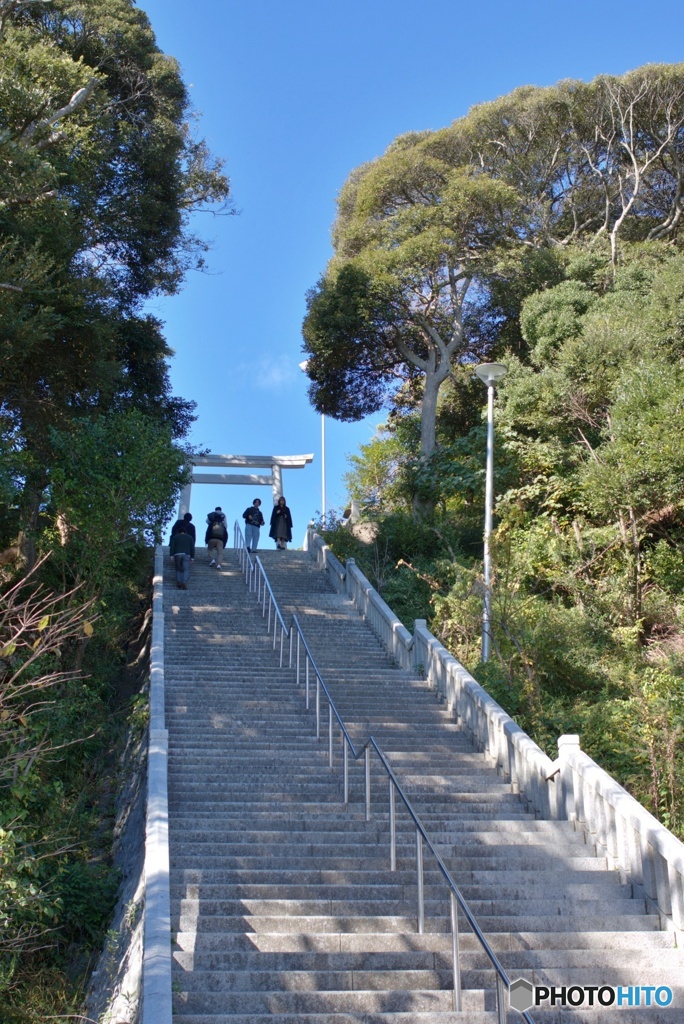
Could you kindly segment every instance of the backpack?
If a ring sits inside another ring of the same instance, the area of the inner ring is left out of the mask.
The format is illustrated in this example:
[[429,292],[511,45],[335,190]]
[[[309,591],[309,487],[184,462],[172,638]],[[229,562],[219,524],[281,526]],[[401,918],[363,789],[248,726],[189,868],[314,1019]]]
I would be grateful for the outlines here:
[[210,527],[210,535],[212,538],[223,539],[224,532],[224,528],[223,523],[220,519],[216,518],[211,522]]

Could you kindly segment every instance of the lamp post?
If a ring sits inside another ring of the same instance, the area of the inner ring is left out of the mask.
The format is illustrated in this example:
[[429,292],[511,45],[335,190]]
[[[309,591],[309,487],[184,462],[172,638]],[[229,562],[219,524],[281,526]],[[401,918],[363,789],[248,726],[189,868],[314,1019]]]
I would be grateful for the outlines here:
[[[326,510],[327,506],[326,493],[326,472],[325,457],[326,453],[325,440],[325,414],[322,410],[321,417],[321,499],[322,503],[321,518],[323,529],[326,525]],[[305,373],[308,365],[308,360],[299,363],[299,368]]]
[[488,662],[491,642],[491,570],[490,537],[492,529],[494,468],[494,391],[496,383],[504,377],[508,370],[507,365],[496,363],[486,363],[475,366],[475,373],[487,387],[488,397],[485,508],[484,544],[484,589],[482,647],[482,662]]

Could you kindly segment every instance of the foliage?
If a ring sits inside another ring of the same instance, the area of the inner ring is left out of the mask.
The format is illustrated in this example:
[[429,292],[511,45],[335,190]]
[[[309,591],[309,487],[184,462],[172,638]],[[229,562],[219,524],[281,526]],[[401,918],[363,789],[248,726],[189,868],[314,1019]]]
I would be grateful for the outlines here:
[[[333,236],[335,252],[323,277],[310,293],[303,331],[312,404],[335,417],[352,420],[387,405],[396,407],[402,382],[409,385],[415,409],[420,407],[420,455],[428,461],[438,445],[438,398],[446,381],[457,367],[511,352],[526,366],[547,367],[555,350],[564,345],[567,359],[583,357],[580,345],[567,347],[603,289],[614,287],[613,321],[619,304],[624,309],[623,329],[640,308],[635,294],[630,308],[618,291],[636,293],[649,275],[647,250],[652,262],[664,259],[661,242],[677,243],[682,210],[681,140],[684,127],[684,65],[649,65],[622,76],[600,76],[591,83],[564,81],[551,88],[524,87],[492,103],[482,104],[441,131],[412,133],[396,139],[381,158],[355,169],[341,190]],[[417,513],[430,514],[431,479],[415,474],[413,500]],[[598,313],[593,322],[608,364],[623,342],[603,336]],[[635,242],[641,243],[640,259],[625,274],[626,253]],[[591,383],[600,389],[608,380],[595,373]]]
[[160,541],[163,526],[171,518],[177,493],[185,478],[187,452],[173,444],[170,427],[163,428],[149,416],[134,409],[106,414],[97,419],[74,422],[70,432],[53,432],[53,445],[58,461],[50,476],[50,502],[52,513],[60,525],[62,548],[54,557],[71,573],[84,580],[89,592],[106,593],[110,579],[126,572],[131,545]]
[[[531,294],[522,305],[520,324],[527,346],[525,358],[508,354],[509,373],[497,389],[496,432],[497,529],[494,536],[493,649],[489,663],[481,664],[483,473],[485,457],[482,425],[473,422],[466,381],[455,380],[438,416],[437,448],[429,460],[416,460],[414,445],[405,442],[407,414],[391,417],[382,432],[354,457],[348,483],[367,516],[354,558],[408,626],[413,618],[427,618],[432,630],[553,757],[558,735],[579,731],[583,747],[677,834],[684,835],[684,765],[682,761],[684,662],[684,509],[682,498],[681,414],[684,392],[681,361],[684,336],[682,259],[675,246],[646,241],[630,243],[613,277],[609,253],[569,247],[564,258],[565,280]],[[421,485],[432,490],[435,513],[419,525],[412,522],[408,492]],[[327,538],[335,551],[339,542],[334,533]]]
[[143,684],[145,660],[138,638],[150,600],[151,544],[160,537],[184,478],[188,450],[182,443],[193,420],[193,404],[172,394],[163,324],[142,310],[150,296],[177,292],[188,270],[203,267],[206,245],[192,234],[190,217],[198,208],[229,212],[229,182],[194,130],[194,117],[176,60],[159,51],[148,18],[133,0],[0,0],[0,1019],[9,1024],[33,1024],[77,1012],[81,987],[108,924],[118,882],[109,857],[118,753],[130,718],[138,731],[142,715],[131,697]]
[[169,354],[158,320],[140,313],[141,302],[156,293],[177,291],[187,269],[202,265],[203,247],[189,230],[189,214],[199,207],[225,204],[230,185],[202,141],[192,138],[188,97],[175,61],[159,51],[146,15],[130,0],[3,0],[0,9],[0,318],[3,333],[0,360],[0,406],[4,438],[14,463],[14,515],[7,518],[4,543],[20,538],[25,556],[34,558],[32,541],[49,476],[59,456],[52,446],[53,431],[74,432],[72,422],[97,417],[109,409],[140,408],[182,438],[192,418],[192,404],[171,396],[166,358]]
[[[82,590],[67,594],[49,592],[40,577],[49,576],[46,562],[38,565],[28,576],[3,591],[1,599],[0,638],[3,654],[0,695],[0,903],[4,923],[0,935],[0,1019],[31,1024],[71,1006],[109,922],[118,883],[110,862],[109,847],[117,752],[126,724],[127,691],[122,688],[132,619],[142,596],[139,587],[149,582],[150,567],[148,554],[136,566],[128,564],[128,593],[113,588],[99,618],[93,616],[92,604],[83,603]],[[43,980],[52,979],[41,991]]]

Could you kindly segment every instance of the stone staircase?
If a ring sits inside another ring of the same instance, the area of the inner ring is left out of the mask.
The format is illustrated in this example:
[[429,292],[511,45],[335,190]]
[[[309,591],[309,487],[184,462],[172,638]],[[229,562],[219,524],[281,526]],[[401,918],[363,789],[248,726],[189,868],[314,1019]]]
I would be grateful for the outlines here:
[[[174,931],[174,1024],[260,1024],[277,1016],[286,1024],[445,1024],[460,1019],[472,1024],[496,1022],[493,969],[464,923],[460,939],[464,1013],[453,1015],[448,894],[428,854],[425,861],[425,931],[417,935],[415,832],[405,812],[398,813],[397,872],[389,872],[388,786],[376,760],[372,768],[373,817],[365,823],[362,763],[350,765],[350,806],[342,804],[341,746],[335,738],[336,770],[328,769],[326,740],[317,741],[292,669],[280,669],[263,621],[229,551],[227,571],[210,570],[199,549],[187,592],[177,590],[168,559],[165,582],[165,665],[169,760],[169,796],[172,920]],[[533,1010],[535,1022],[684,1022],[683,959],[670,932],[658,931],[659,923],[569,823],[537,821],[469,743],[422,681],[392,666],[370,629],[304,552],[259,552],[286,621],[296,612],[313,655],[356,742],[372,733],[381,744],[509,977],[555,985],[667,985],[676,989],[673,1009]],[[508,1021],[523,1020],[509,1009]]]

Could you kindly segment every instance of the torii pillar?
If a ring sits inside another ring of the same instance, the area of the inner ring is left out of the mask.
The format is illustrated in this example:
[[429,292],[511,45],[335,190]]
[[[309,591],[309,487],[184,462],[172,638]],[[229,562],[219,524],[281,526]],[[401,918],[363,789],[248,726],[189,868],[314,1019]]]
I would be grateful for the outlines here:
[[[179,520],[190,509],[192,485],[202,483],[265,486],[271,485],[274,505],[282,493],[282,469],[301,469],[313,461],[313,454],[294,456],[249,456],[209,454],[195,457],[189,462],[192,467],[192,479],[181,491],[178,513]],[[196,467],[247,468],[268,468],[271,474],[239,474],[223,473],[217,474],[197,473]]]

